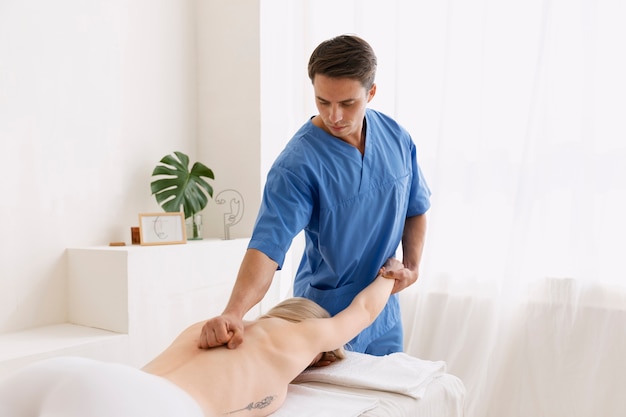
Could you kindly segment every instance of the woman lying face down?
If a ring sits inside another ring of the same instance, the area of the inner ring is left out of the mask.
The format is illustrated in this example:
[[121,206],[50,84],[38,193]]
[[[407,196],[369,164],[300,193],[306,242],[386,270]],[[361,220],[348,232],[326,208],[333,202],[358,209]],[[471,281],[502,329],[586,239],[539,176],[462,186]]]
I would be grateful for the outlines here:
[[389,261],[376,279],[356,296],[348,307],[333,317],[313,301],[300,298],[287,299],[256,320],[245,324],[245,342],[233,350],[223,346],[205,350],[198,347],[203,322],[197,323],[186,330],[160,355],[144,367],[144,371],[166,378],[185,390],[199,403],[207,416],[220,415],[266,416],[276,410],[285,400],[289,383],[310,365],[324,365],[344,356],[342,347],[372,322],[385,306],[394,284],[394,280],[383,278],[384,271],[404,268],[396,259]]
[[233,350],[224,346],[201,350],[199,343],[203,321],[190,326],[179,335],[168,348],[140,370],[123,365],[78,358],[56,358],[31,365],[0,382],[0,415],[15,417],[58,414],[67,417],[120,417],[146,415],[153,417],[179,415],[189,417],[244,416],[249,417],[266,416],[277,410],[285,400],[289,383],[310,365],[322,366],[344,356],[342,346],[370,324],[383,309],[392,290],[394,281],[383,277],[385,270],[402,269],[400,261],[390,260],[371,284],[359,293],[348,307],[333,317],[313,301],[300,298],[287,299],[256,320],[245,323],[245,342]]

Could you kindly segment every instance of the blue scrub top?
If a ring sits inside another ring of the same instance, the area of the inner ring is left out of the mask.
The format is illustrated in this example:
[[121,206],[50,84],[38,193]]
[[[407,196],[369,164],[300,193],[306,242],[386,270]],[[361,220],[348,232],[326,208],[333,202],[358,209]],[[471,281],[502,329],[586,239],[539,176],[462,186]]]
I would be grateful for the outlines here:
[[[406,218],[425,213],[430,206],[430,191],[417,163],[415,146],[409,134],[392,119],[374,110],[366,109],[366,143],[363,155],[354,147],[316,127],[310,120],[301,127],[275,161],[268,175],[261,205],[249,247],[259,250],[281,265],[294,237],[301,231],[305,231],[305,249],[294,283],[294,295],[312,299],[325,308],[333,315],[348,306],[355,295],[370,283],[386,260],[394,255],[400,243]],[[367,345],[393,327],[401,319],[397,294],[392,296],[384,310],[372,325],[353,340],[350,347],[353,351],[363,351]]]

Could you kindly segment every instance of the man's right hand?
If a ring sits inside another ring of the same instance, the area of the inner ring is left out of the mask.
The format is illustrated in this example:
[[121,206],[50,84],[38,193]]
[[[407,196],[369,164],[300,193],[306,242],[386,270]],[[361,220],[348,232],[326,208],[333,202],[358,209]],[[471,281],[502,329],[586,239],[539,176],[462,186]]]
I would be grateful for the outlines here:
[[393,275],[393,271],[397,271],[403,269],[404,265],[400,261],[395,258],[388,258],[384,265],[379,269],[378,274],[386,278],[395,279]]
[[205,349],[225,345],[230,349],[234,349],[243,342],[243,338],[244,328],[242,319],[231,315],[224,314],[211,318],[203,325],[198,344],[199,349]]

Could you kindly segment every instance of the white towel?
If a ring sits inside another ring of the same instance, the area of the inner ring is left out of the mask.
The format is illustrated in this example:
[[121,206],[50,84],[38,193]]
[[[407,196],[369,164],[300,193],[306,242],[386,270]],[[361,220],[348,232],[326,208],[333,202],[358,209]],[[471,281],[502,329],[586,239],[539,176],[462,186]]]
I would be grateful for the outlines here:
[[308,382],[320,382],[349,387],[369,389],[399,393],[415,398],[421,398],[424,394],[428,384],[436,377],[444,373],[447,365],[442,361],[432,361],[422,360],[401,352],[391,354],[384,356],[375,356],[348,351],[345,358],[327,366],[307,369],[294,380],[295,383]]
[[302,386],[290,384],[285,402],[278,410],[271,414],[271,417],[335,417],[339,416],[346,417],[356,417],[376,407],[379,401],[373,397],[339,393]]

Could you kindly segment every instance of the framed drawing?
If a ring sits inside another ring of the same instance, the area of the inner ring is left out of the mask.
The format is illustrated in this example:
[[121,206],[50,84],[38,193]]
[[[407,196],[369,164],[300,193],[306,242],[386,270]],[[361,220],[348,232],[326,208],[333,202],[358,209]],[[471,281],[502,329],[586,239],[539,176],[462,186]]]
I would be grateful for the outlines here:
[[139,214],[139,231],[140,245],[153,245],[176,244],[186,243],[185,221],[183,212],[166,212],[162,213],[143,213]]

